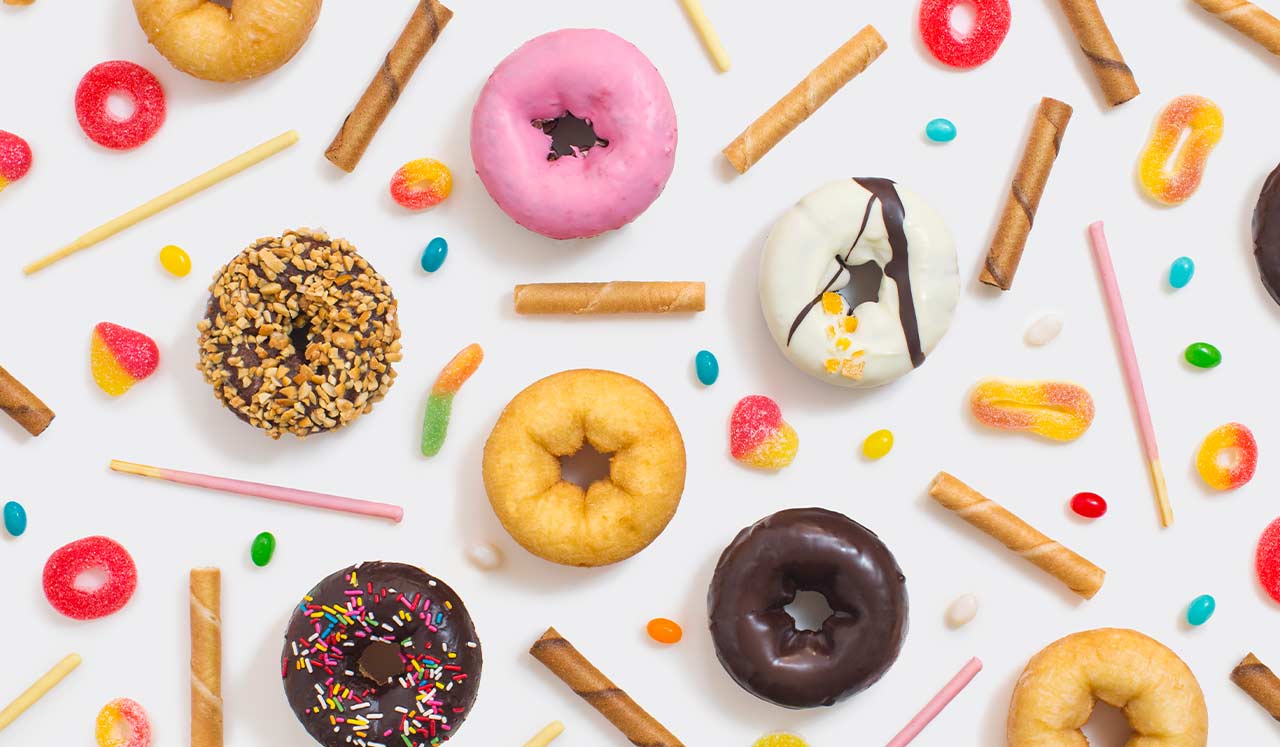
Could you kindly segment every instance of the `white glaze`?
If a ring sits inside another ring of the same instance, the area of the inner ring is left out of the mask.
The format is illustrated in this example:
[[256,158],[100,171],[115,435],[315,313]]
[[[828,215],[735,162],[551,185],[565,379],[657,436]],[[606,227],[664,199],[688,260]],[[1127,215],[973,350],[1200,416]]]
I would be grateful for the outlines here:
[[[866,351],[856,359],[864,363],[860,380],[828,371],[826,362],[836,355],[828,329],[832,318],[824,314],[820,303],[804,318],[788,345],[787,336],[796,317],[827,285],[839,267],[834,257],[846,255],[856,238],[872,194],[850,178],[827,183],[805,197],[775,224],[763,252],[759,283],[762,308],[773,337],[786,357],[803,371],[832,384],[849,387],[875,387],[893,380],[913,370],[900,317],[896,282],[886,275],[882,278],[877,302],[863,302],[854,309],[858,327],[851,333],[837,335],[848,338],[851,350]],[[929,355],[949,327],[959,295],[959,282],[955,247],[950,233],[937,212],[908,190],[897,187],[905,211],[904,230],[908,245],[908,268],[923,354]],[[873,262],[883,268],[893,257],[878,200],[862,235],[848,258],[849,266]],[[831,290],[847,285],[848,273],[843,271]]]

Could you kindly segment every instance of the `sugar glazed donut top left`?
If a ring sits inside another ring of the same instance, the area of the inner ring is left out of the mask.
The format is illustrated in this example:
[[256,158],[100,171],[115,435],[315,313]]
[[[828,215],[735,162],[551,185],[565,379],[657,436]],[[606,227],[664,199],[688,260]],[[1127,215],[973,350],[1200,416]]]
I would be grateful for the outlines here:
[[397,376],[391,365],[402,359],[397,303],[384,279],[343,239],[330,240],[325,233],[300,228],[277,238],[261,238],[230,261],[213,279],[205,318],[199,322],[200,369],[220,401],[239,418],[277,438],[286,431],[300,437],[337,428],[350,423],[384,397]]

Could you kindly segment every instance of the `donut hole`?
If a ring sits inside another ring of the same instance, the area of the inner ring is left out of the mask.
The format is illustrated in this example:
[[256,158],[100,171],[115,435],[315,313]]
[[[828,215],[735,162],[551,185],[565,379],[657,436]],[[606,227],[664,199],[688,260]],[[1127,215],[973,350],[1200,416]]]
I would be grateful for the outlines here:
[[1227,471],[1232,471],[1239,467],[1244,458],[1244,451],[1238,447],[1229,447],[1219,450],[1215,456],[1215,464],[1220,468]]
[[832,608],[826,596],[819,592],[811,590],[799,590],[789,604],[784,607],[785,612],[792,618],[795,628],[800,631],[821,631],[826,621],[837,614]]
[[597,482],[610,480],[613,453],[601,453],[589,442],[585,442],[580,450],[572,454],[560,457],[561,479],[585,490]]
[[952,8],[949,19],[949,24],[953,35],[959,42],[967,39],[973,31],[976,25],[977,9],[975,4],[969,0],[962,0]]
[[1123,711],[1104,702],[1097,701],[1089,720],[1082,729],[1091,747],[1122,747],[1134,732]]
[[361,676],[380,685],[387,685],[405,673],[405,664],[401,656],[400,648],[397,644],[376,640],[370,643],[362,652],[357,662],[357,670]]
[[222,7],[228,10],[231,10],[233,5],[234,0],[207,0],[214,4]]
[[136,101],[131,95],[122,91],[116,91],[108,95],[105,101],[105,108],[108,115],[113,119],[119,122],[124,122],[132,119],[137,109]]
[[597,135],[590,120],[577,117],[567,110],[562,116],[550,119],[533,119],[531,125],[542,130],[550,140],[547,161],[555,161],[564,156],[578,157],[583,156],[593,147],[608,148],[609,142]]
[[862,303],[867,302],[876,303],[879,299],[879,294],[884,274],[882,268],[875,262],[869,261],[862,264],[852,266],[842,263],[843,271],[848,274],[848,283],[835,291],[848,302],[850,315]]
[[105,569],[98,567],[91,567],[83,570],[77,574],[73,582],[73,587],[80,591],[88,593],[93,593],[98,591],[107,584],[109,576]]
[[305,317],[299,316],[292,320],[291,328],[288,336],[296,355],[301,357],[305,357],[310,338],[310,328]]

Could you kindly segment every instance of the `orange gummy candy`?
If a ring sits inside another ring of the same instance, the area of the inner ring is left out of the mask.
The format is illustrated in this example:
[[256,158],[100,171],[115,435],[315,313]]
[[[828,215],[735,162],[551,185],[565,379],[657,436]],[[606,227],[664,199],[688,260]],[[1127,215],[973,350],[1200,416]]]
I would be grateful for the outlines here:
[[1090,427],[1094,414],[1094,403],[1087,390],[1076,384],[1050,381],[1036,382],[1025,382],[1000,379],[988,379],[979,383],[971,394],[970,403],[972,413],[978,421],[992,428],[1027,431],[1053,440],[1068,441],[1078,439]]
[[[1177,98],[1168,104],[1157,119],[1153,133],[1141,155],[1139,166],[1139,180],[1144,191],[1155,200],[1166,205],[1176,205],[1188,199],[1198,188],[1210,154],[1222,137],[1224,122],[1222,112],[1215,103],[1205,97],[1186,95]],[[1185,129],[1190,130],[1181,150],[1174,154]]]

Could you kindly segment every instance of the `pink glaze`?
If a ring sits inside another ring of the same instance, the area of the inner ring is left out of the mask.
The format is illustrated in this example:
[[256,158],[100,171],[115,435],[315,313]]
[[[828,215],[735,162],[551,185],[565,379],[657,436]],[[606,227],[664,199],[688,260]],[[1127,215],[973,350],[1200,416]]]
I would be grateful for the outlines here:
[[[568,29],[544,34],[525,43],[498,65],[483,88],[472,114],[471,149],[477,173],[494,201],[516,222],[540,234],[557,239],[584,238],[622,227],[640,215],[661,193],[673,169],[677,135],[676,118],[670,95],[658,70],[635,46],[606,30]],[[547,161],[551,138],[531,122],[559,118],[567,112],[591,122],[598,137],[609,142],[577,155]]]

